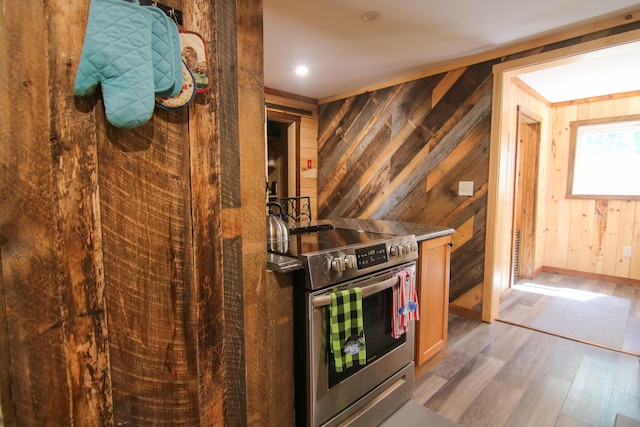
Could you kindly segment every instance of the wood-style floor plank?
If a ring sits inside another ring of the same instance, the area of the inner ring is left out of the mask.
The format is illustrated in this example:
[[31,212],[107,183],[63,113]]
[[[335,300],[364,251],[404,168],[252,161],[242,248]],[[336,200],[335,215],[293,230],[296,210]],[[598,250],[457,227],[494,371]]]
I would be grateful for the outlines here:
[[498,381],[492,380],[489,384],[482,392],[469,406],[457,420],[460,424],[470,427],[491,427],[504,425],[523,395],[524,391]]
[[426,374],[414,382],[414,400],[423,405],[439,390],[447,383],[447,380],[434,375]]
[[636,288],[633,294],[633,298],[631,302],[630,313],[629,312],[630,317],[636,319],[640,319],[640,289]]
[[553,345],[553,337],[545,334],[537,334],[530,330],[529,340],[522,344],[504,367],[496,376],[496,380],[524,391],[529,385],[534,377],[544,364],[546,359],[551,352]]
[[519,349],[530,337],[533,331],[522,328],[512,328],[505,324],[503,324],[496,328],[496,338],[482,350],[482,353],[495,358],[505,361],[509,360]]
[[628,285],[618,284],[617,284],[614,289],[612,293],[612,296],[628,299],[632,300],[637,289],[636,287]]
[[640,402],[638,397],[619,392],[614,390],[611,395],[609,400],[601,412],[596,425],[598,426],[607,425],[610,419],[615,419],[616,413],[621,413],[630,417],[640,420]]
[[[617,413],[640,419],[640,359],[635,356],[531,330],[501,322],[485,323],[452,315],[449,319],[449,341],[444,359],[416,381],[414,400],[465,427],[527,427],[612,427]],[[592,291],[600,289],[605,293],[632,300],[629,320],[640,319],[640,290],[626,285],[605,284],[595,281],[543,273],[541,283]],[[525,297],[510,305],[509,309],[531,311],[537,304],[547,304],[553,296]]]
[[593,427],[588,424],[584,423],[583,422],[567,416],[563,414],[560,414],[555,424],[554,423],[554,427]]
[[640,364],[638,358],[630,355],[622,354],[619,359],[614,385],[614,389],[617,391],[628,394],[637,398],[640,406],[640,381],[637,380],[640,378]]
[[574,341],[552,336],[554,345],[544,362],[542,369],[543,373],[556,376],[557,377],[573,381],[588,346],[584,344]]
[[627,325],[623,347],[624,350],[635,353],[640,354],[640,319],[631,317],[627,318]]
[[447,350],[445,359],[430,369],[428,373],[444,379],[449,380],[465,366],[468,364],[471,359],[478,352],[465,352],[464,349],[457,350],[459,349],[452,348],[451,350]]
[[531,427],[554,426],[567,395],[571,387],[571,382],[554,376],[539,373],[533,380],[512,412],[504,427]]
[[464,338],[474,330],[482,325],[482,323],[475,320],[453,315],[450,315],[448,321],[448,331],[449,333],[447,347],[450,348],[455,345],[457,341]]
[[468,363],[473,358],[479,353],[497,336],[497,332],[494,332],[495,328],[485,328],[483,323],[479,321],[475,321],[452,315],[451,314],[449,324],[450,325],[446,356],[445,360],[434,366],[429,372],[434,375],[449,380]]
[[504,361],[479,353],[455,375],[431,398],[426,402],[424,406],[437,412],[447,418],[453,420],[457,420],[468,406],[475,400],[495,375],[504,365]]
[[611,396],[617,368],[619,353],[596,347],[590,347],[586,351],[563,407],[562,413],[591,425],[596,425],[600,415],[601,411],[605,410]]

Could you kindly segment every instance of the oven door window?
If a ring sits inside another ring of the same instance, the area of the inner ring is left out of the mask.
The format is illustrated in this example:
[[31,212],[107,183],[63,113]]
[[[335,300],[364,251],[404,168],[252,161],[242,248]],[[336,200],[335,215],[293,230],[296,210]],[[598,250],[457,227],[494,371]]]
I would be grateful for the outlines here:
[[[367,364],[363,366],[354,366],[339,373],[335,370],[334,358],[327,346],[327,357],[329,388],[339,383],[368,365],[406,342],[405,334],[398,339],[394,339],[391,335],[391,318],[393,303],[393,299],[392,288],[388,288],[382,291],[362,299],[363,319],[367,356]],[[325,308],[325,325],[329,325],[329,310]],[[327,334],[325,342],[329,342],[329,328],[325,327]]]

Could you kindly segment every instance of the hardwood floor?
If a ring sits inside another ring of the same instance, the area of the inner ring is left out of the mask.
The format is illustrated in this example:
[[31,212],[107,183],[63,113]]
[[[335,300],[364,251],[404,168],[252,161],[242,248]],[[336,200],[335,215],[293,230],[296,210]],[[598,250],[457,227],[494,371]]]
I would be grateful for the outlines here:
[[[445,359],[415,381],[414,400],[463,426],[514,427],[533,426],[537,427],[554,426],[561,427],[612,426],[617,412],[640,420],[640,365],[638,357],[497,321],[489,324],[453,315],[449,316],[449,340]],[[636,289],[617,291],[614,285],[611,289],[612,294],[625,294],[632,299],[640,293]],[[640,303],[632,303],[632,316],[640,317]]]

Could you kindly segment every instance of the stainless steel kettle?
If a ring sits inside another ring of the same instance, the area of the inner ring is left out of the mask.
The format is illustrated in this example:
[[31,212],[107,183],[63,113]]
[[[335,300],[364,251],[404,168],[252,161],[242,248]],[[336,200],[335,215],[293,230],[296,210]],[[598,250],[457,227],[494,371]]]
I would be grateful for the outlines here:
[[284,253],[288,253],[289,237],[289,231],[286,223],[281,217],[283,214],[283,206],[276,202],[269,202],[266,207],[275,206],[279,207],[279,215],[273,214],[269,212],[267,215],[267,250],[273,252]]

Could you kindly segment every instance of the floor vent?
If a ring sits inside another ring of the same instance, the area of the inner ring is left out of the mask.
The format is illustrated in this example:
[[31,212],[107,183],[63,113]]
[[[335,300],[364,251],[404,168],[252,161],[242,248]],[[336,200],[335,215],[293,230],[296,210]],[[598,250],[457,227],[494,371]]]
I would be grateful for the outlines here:
[[513,274],[515,280],[519,277],[519,263],[520,241],[520,229],[516,229],[515,232],[515,236],[513,252]]

